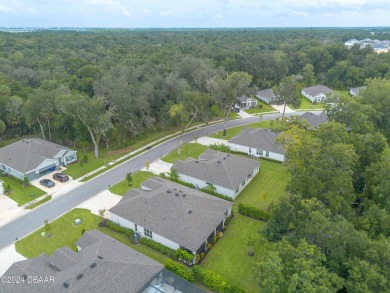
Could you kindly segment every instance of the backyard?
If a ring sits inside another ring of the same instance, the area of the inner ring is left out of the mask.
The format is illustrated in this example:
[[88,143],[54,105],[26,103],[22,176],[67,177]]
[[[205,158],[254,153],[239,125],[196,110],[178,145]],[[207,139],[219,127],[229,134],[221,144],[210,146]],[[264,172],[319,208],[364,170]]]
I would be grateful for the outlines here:
[[36,187],[31,185],[28,187],[23,187],[22,183],[21,183],[14,178],[10,176],[6,176],[4,177],[0,177],[0,179],[4,182],[3,186],[5,187],[9,184],[11,188],[11,194],[7,195],[7,196],[13,200],[18,203],[18,206],[21,206],[45,194],[46,193],[42,190]]
[[[235,215],[228,227],[224,235],[207,256],[201,265],[204,268],[212,270],[242,288],[247,292],[259,292],[258,282],[253,278],[254,266],[259,259],[263,251],[260,231],[265,227],[266,223],[243,216],[237,213],[238,203],[244,203],[249,204],[259,208],[269,207],[270,203],[276,200],[283,194],[289,179],[289,175],[287,169],[281,164],[264,160],[261,163],[260,171],[239,195],[234,202],[233,208]],[[254,257],[248,256],[248,248],[252,248],[255,254]]]
[[155,176],[152,172],[144,171],[139,171],[132,174],[132,176],[131,186],[130,187],[129,184],[127,180],[125,179],[116,184],[109,189],[111,192],[116,194],[122,196],[127,192],[129,188],[139,188],[141,184],[141,183],[154,176]]

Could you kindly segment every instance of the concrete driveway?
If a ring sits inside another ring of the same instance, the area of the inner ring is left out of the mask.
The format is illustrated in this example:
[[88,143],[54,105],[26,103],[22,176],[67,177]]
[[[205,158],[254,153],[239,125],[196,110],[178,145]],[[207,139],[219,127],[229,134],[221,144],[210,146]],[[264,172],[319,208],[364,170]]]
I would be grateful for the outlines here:
[[14,201],[5,195],[0,194],[0,227],[13,219],[27,212],[23,207],[18,207],[18,203]]
[[173,164],[165,162],[159,159],[151,163],[148,170],[144,167],[140,170],[143,171],[148,171],[153,173],[154,174],[158,175],[163,172],[168,173],[169,173],[171,168]]
[[[197,143],[208,146],[212,144],[223,144],[228,145],[228,141],[223,139],[219,139],[213,138],[206,136],[202,137],[197,139]],[[194,142],[196,141],[191,141]]]
[[[122,198],[123,197],[112,193],[108,190],[106,190],[84,202],[78,206],[76,207],[81,208],[89,209],[93,214],[99,215],[99,210],[105,209],[106,211],[108,210],[117,204]],[[106,212],[105,216],[108,217],[108,212]]]
[[[283,110],[284,106],[282,105],[276,105],[272,104],[271,106],[276,110],[280,112],[281,113],[283,113]],[[293,113],[297,111],[293,110],[287,106],[286,105],[285,112],[286,113]]]
[[[48,194],[54,196],[52,197],[56,197],[66,193],[71,190],[81,185],[82,183],[72,179],[73,178],[69,176],[69,181],[65,182],[60,182],[56,180],[53,179],[53,174],[56,172],[53,172],[46,175],[32,181],[30,183],[36,187],[44,191]],[[43,179],[48,179],[52,180],[55,184],[55,186],[51,188],[48,188],[40,184],[39,181]]]

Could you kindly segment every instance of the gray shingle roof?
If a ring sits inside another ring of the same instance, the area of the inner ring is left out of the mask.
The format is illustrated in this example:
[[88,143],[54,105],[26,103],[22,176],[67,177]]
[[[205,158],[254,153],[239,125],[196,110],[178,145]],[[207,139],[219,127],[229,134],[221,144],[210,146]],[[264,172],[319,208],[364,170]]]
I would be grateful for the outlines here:
[[232,206],[232,202],[227,201],[179,184],[159,178],[155,177],[149,179],[143,184],[148,185],[148,181],[153,181],[162,185],[160,188],[149,191],[138,189],[130,189],[128,193],[124,196],[118,204],[108,211],[152,231],[193,251],[197,251],[201,245],[205,242],[208,237],[225,217],[225,213]]
[[215,150],[207,149],[203,154],[199,156],[199,159],[189,158],[183,161],[179,160],[171,167],[175,169],[180,173],[217,185],[233,190],[236,190],[248,175],[252,174],[253,170],[259,166],[259,161],[239,156],[217,151]]
[[32,139],[24,139],[14,143],[6,146],[0,149],[0,162],[22,173],[24,173],[32,170],[39,166],[43,161],[47,159],[51,159],[62,150],[70,151],[66,147],[37,138]]
[[270,100],[276,99],[276,96],[273,90],[274,89],[264,89],[266,90],[262,90],[258,92],[257,91],[257,96],[265,97],[266,98]]
[[310,87],[302,89],[308,94],[313,97],[315,97],[321,94],[326,94],[324,95],[334,91],[325,86],[321,85],[317,85]]
[[284,154],[284,151],[281,145],[276,144],[276,139],[280,134],[276,133],[269,129],[259,128],[254,128],[244,127],[241,133],[232,138],[229,142],[234,144],[241,145],[249,147],[269,151],[275,153]]
[[[69,267],[60,270],[57,266],[60,261],[62,266],[64,262],[59,259],[59,254],[72,255],[69,248],[61,248],[54,258],[47,255],[43,254],[36,258],[14,263],[4,275],[7,276],[54,276],[54,283],[50,282],[45,284],[34,284],[26,282],[23,284],[0,284],[0,292],[10,292],[14,293],[23,292],[73,292],[137,292],[141,289],[157,274],[163,269],[163,266],[129,247],[97,230],[93,230],[85,232],[80,241],[82,242],[84,237],[88,237],[92,235],[97,241],[82,248],[82,250],[74,254],[78,256]],[[64,283],[68,283],[68,288],[64,288]],[[55,266],[50,263],[55,259]]]
[[313,113],[309,112],[306,112],[300,116],[297,117],[300,119],[305,120],[311,125],[316,128],[318,128],[320,124],[325,123],[329,120],[328,119],[326,116],[327,115],[320,115],[322,114],[317,115]]

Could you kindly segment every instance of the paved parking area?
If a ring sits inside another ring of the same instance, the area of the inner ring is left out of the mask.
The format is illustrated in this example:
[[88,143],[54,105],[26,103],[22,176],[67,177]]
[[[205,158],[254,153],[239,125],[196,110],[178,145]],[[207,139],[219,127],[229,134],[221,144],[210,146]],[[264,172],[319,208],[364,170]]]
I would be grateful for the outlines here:
[[25,260],[26,258],[20,254],[16,252],[15,247],[15,245],[11,245],[0,251],[0,276],[2,276],[14,262]]

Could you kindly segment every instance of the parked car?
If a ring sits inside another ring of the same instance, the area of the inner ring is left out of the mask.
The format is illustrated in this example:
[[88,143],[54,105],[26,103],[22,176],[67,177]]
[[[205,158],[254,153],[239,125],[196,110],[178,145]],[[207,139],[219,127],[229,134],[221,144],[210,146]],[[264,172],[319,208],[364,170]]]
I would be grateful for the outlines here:
[[69,179],[68,175],[61,173],[56,173],[54,174],[53,175],[53,179],[61,182],[65,182],[69,180]]
[[39,181],[40,184],[46,187],[50,188],[55,186],[55,184],[52,180],[48,179],[43,179]]

